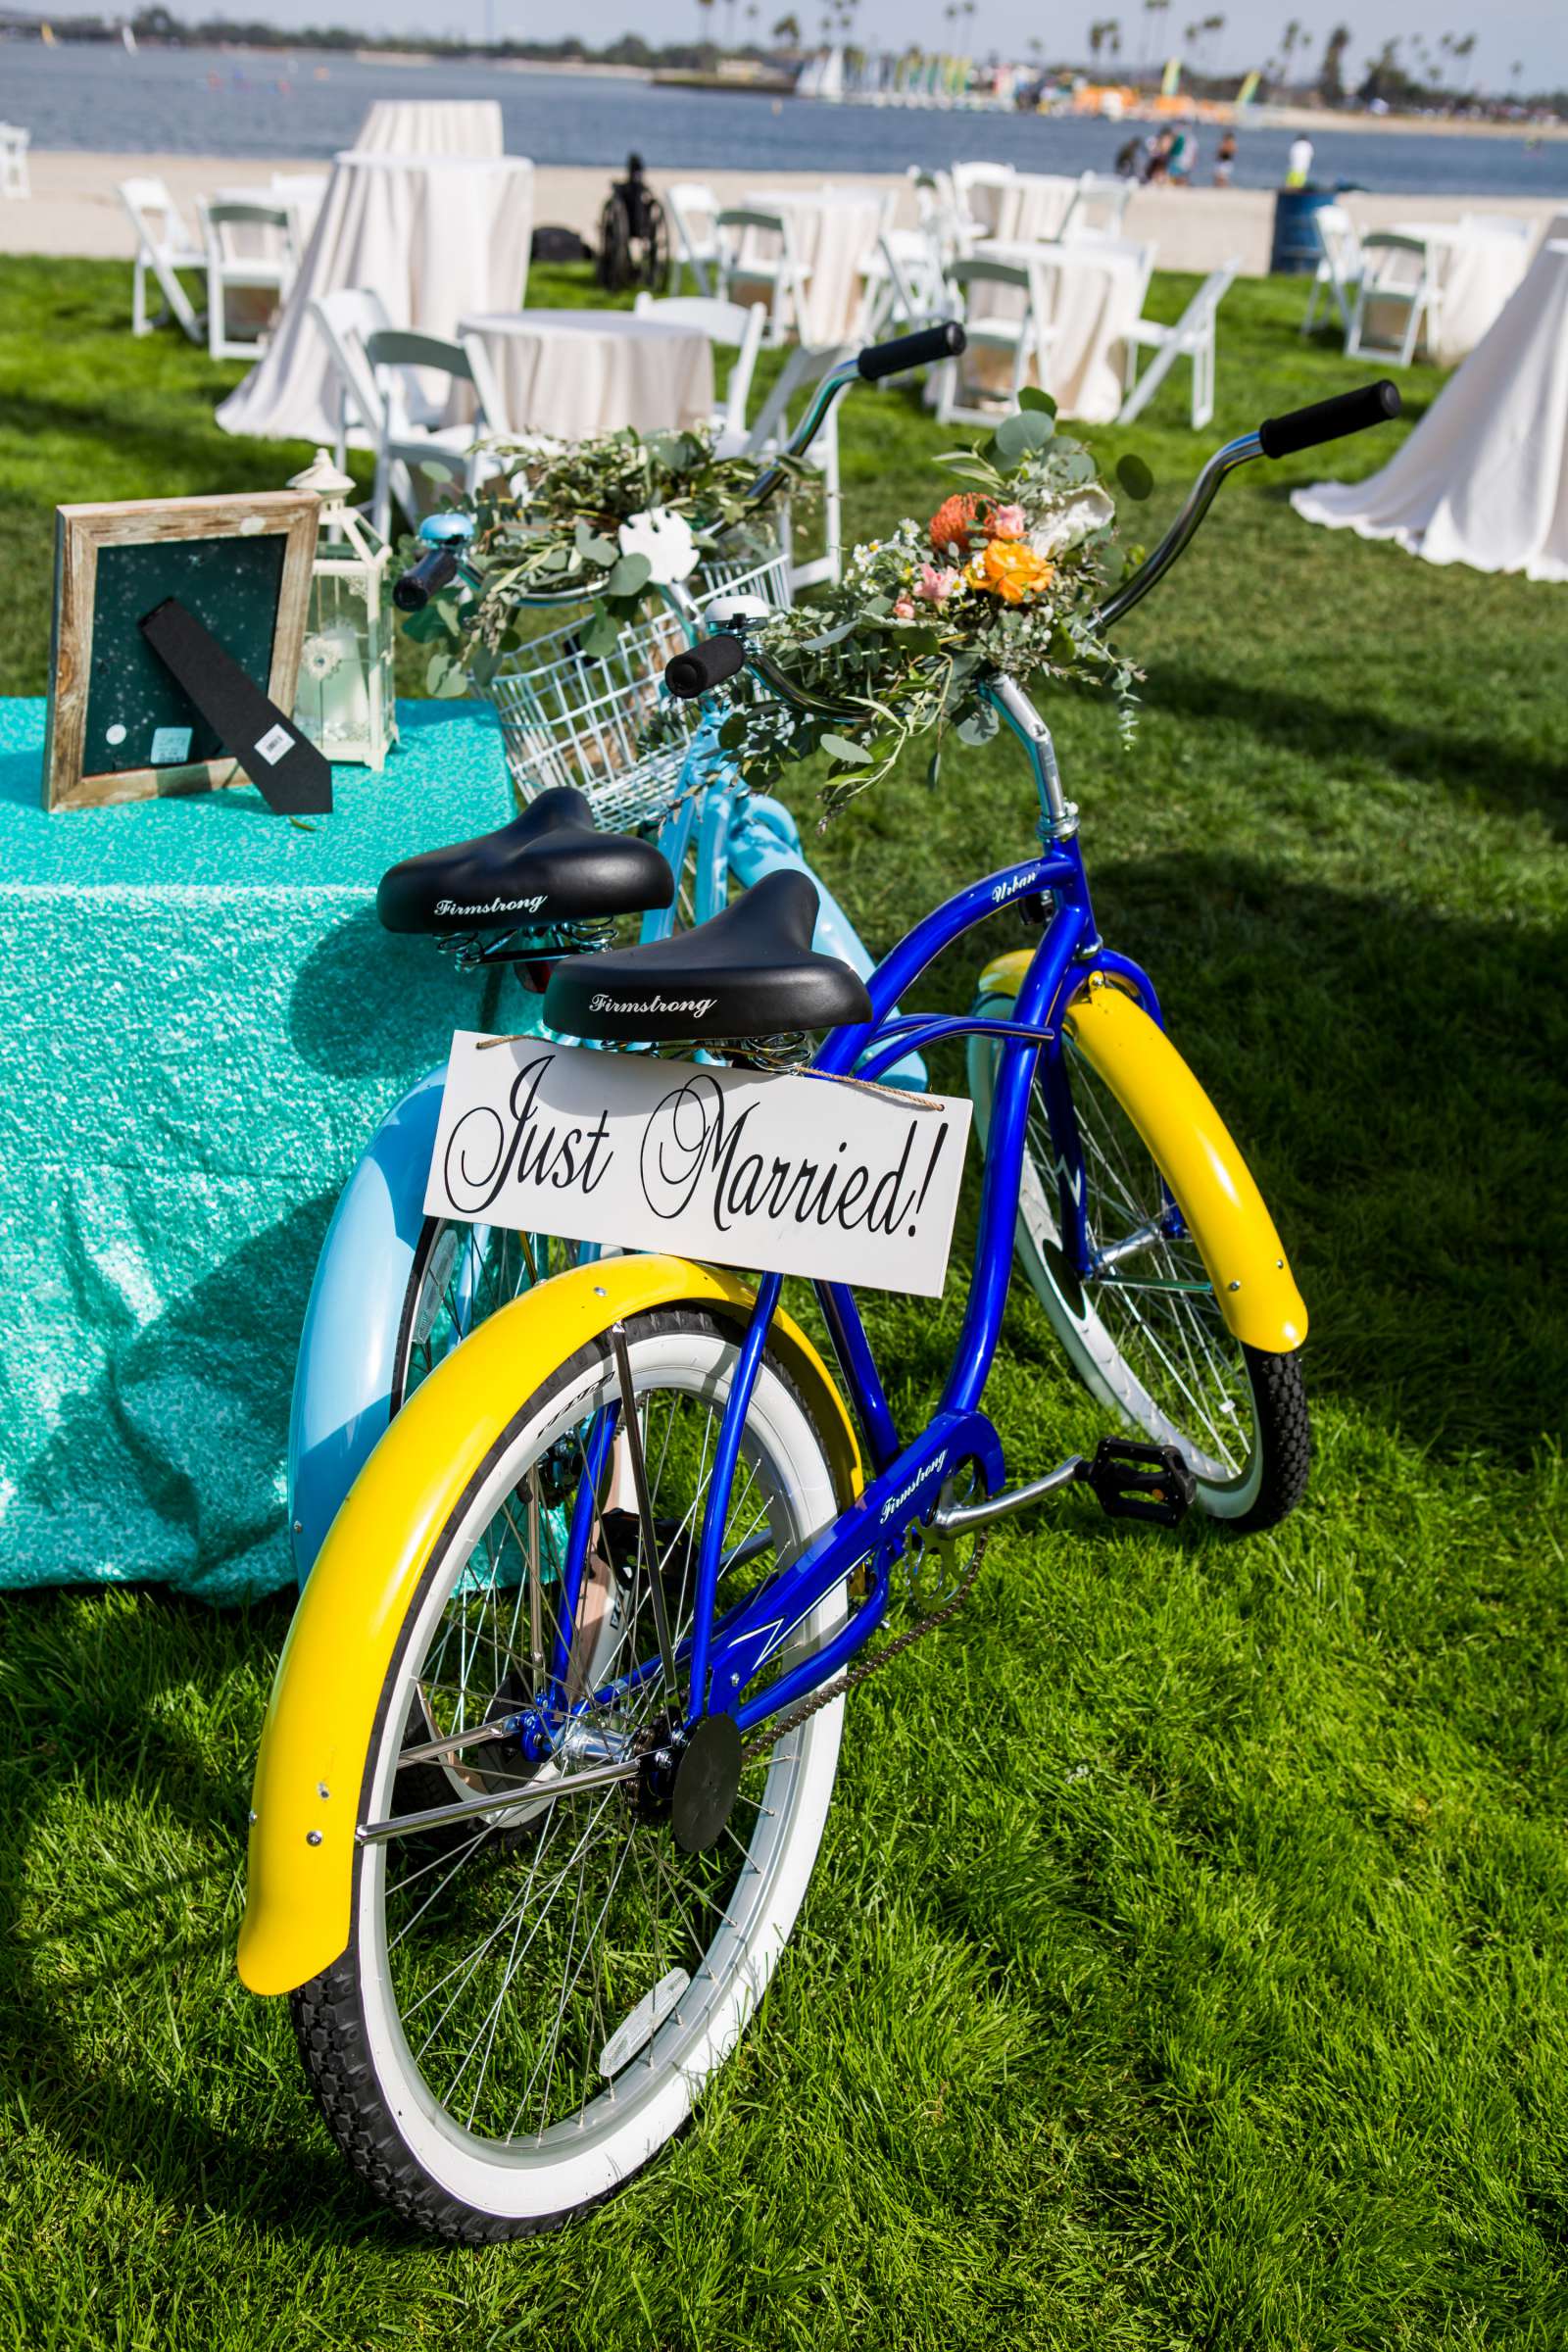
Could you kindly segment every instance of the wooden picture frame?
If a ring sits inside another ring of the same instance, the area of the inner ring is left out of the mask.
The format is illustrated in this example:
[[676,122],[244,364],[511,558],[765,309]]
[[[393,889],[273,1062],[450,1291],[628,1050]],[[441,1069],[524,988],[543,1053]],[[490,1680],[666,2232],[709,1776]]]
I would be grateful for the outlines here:
[[318,531],[319,502],[310,491],[281,490],[247,494],[70,506],[57,508],[54,617],[44,770],[44,805],[50,811],[217,789],[248,782],[236,760],[221,752],[177,684],[142,640],[135,619],[171,595],[187,605],[285,714],[293,710]]

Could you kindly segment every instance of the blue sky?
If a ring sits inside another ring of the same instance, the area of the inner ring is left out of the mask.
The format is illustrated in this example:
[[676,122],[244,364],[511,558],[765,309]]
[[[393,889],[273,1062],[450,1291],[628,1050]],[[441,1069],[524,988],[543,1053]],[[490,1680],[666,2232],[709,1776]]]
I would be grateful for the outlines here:
[[[1257,65],[1277,51],[1281,29],[1293,14],[1305,29],[1304,53],[1315,58],[1330,27],[1342,19],[1353,26],[1352,62],[1359,61],[1392,36],[1422,32],[1434,50],[1442,32],[1478,36],[1473,68],[1482,86],[1506,88],[1512,63],[1523,62],[1525,87],[1568,86],[1568,5],[1562,0],[1439,0],[1427,7],[1405,0],[1357,0],[1354,7],[1305,0],[1290,6],[1232,0],[1225,28],[1204,53],[1218,67]],[[586,42],[604,42],[632,27],[651,40],[679,38],[699,23],[695,0],[575,0],[569,12],[532,0],[171,0],[177,12],[198,16],[219,8],[237,17],[264,16],[284,26],[328,22],[366,28],[437,29],[480,35],[488,22],[514,37],[557,38],[567,23]],[[1143,0],[1102,0],[1102,6],[1040,6],[1037,0],[979,0],[965,45],[1025,53],[1029,37],[1038,35],[1050,55],[1088,58],[1087,27],[1096,17],[1120,17],[1123,61],[1144,56],[1147,35]],[[912,40],[939,47],[948,36],[941,0],[858,0],[858,35],[877,45],[899,46]],[[1181,47],[1180,26],[1219,11],[1209,0],[1172,0],[1149,48]],[[760,0],[764,27],[791,6],[809,32],[815,29],[824,0]],[[77,13],[68,0],[60,15]]]

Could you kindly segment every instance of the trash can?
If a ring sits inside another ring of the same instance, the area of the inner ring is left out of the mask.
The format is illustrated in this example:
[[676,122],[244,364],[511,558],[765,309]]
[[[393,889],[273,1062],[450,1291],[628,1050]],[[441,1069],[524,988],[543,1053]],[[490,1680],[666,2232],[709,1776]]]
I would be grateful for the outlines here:
[[1317,211],[1336,202],[1335,191],[1310,186],[1300,189],[1281,189],[1276,193],[1270,273],[1314,274],[1324,253],[1314,222]]

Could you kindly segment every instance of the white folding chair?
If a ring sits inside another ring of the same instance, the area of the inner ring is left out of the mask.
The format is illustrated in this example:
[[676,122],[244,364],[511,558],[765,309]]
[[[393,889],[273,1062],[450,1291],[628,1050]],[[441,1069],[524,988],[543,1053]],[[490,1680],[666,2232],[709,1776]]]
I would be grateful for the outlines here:
[[634,301],[634,314],[673,325],[692,327],[703,333],[715,348],[734,352],[723,396],[711,418],[720,454],[731,454],[746,441],[749,394],[766,320],[761,306],[745,306],[707,296],[674,296],[661,298],[641,290]]
[[[369,335],[390,330],[391,321],[379,295],[369,288],[347,288],[311,298],[307,307],[327,344],[335,386],[337,421],[334,455],[339,470],[343,469],[350,438],[373,448],[379,440],[382,403],[366,346]],[[392,483],[393,493],[408,512],[409,500],[407,479],[400,475]]]
[[[177,276],[179,270],[206,271],[207,248],[196,240],[163,179],[146,175],[117,182],[117,193],[136,235],[132,295],[132,332],[139,338],[172,316],[189,339],[199,344],[203,338],[202,322]],[[154,277],[164,297],[165,308],[156,320],[148,318],[146,295],[148,273]]]
[[[365,336],[364,345],[377,398],[377,442],[371,522],[383,538],[389,537],[395,473],[403,485],[398,498],[412,522],[430,499],[416,489],[416,478],[439,471],[470,493],[487,475],[500,469],[500,461],[481,445],[487,435],[507,432],[504,408],[485,348],[476,336],[455,342],[406,330],[380,327]],[[454,384],[470,386],[475,414],[470,422],[445,421]],[[444,379],[445,393],[433,397],[426,381],[431,374]]]
[[[1050,348],[1054,336],[1051,280],[1053,268],[1046,248],[1026,261],[1001,261],[978,254],[958,259],[946,274],[953,305],[964,321],[968,355],[1002,355],[1010,365],[1006,391],[986,389],[964,371],[962,360],[946,361],[937,372],[937,418],[943,422],[988,423],[1017,405],[1018,396],[1034,370],[1041,387],[1047,386]],[[975,294],[981,289],[1006,290],[1022,298],[1011,310],[977,308]]]
[[294,220],[296,243],[302,255],[309,242],[328,187],[329,175],[323,172],[275,172],[270,175],[270,188],[272,195],[291,210]]
[[27,199],[30,194],[30,179],[28,158],[30,131],[23,126],[0,122],[0,198]]
[[856,330],[862,343],[875,340],[893,330],[911,330],[947,316],[945,261],[936,231],[929,227],[903,228],[885,226],[873,251],[860,262],[861,297]]
[[[814,439],[806,462],[822,476],[823,554],[796,563],[788,508],[784,506],[781,529],[792,592],[825,581],[837,584],[842,570],[842,504],[837,411],[835,407]],[[827,371],[855,354],[856,345],[847,344],[813,349],[799,344],[789,355],[747,438],[744,454],[760,465],[787,440],[790,428],[789,409],[798,394],[810,390]]]
[[1131,180],[1085,171],[1081,175],[1057,235],[1064,242],[1121,237],[1124,215],[1135,189]]
[[1348,357],[1375,357],[1401,367],[1409,367],[1423,338],[1429,349],[1437,339],[1441,303],[1440,289],[1425,240],[1394,231],[1373,231],[1362,242],[1363,269],[1345,351]]
[[199,199],[207,276],[207,337],[209,354],[214,360],[254,358],[267,333],[266,320],[247,338],[230,331],[228,305],[230,296],[249,297],[245,307],[258,315],[264,305],[271,316],[283,305],[297,270],[298,260],[293,215],[286,205],[244,199]]
[[676,181],[664,190],[663,203],[674,228],[667,291],[672,295],[679,293],[682,270],[689,270],[700,295],[711,297],[715,293],[720,257],[715,225],[719,206],[713,191],[707,183]]
[[[714,218],[719,250],[718,286],[725,300],[743,300],[746,286],[767,289],[765,340],[771,344],[781,343],[792,333],[804,341],[806,328],[805,298],[810,271],[798,261],[788,215],[753,207],[723,209]],[[760,249],[759,240],[767,240],[767,249]]]
[[958,224],[969,239],[991,233],[990,223],[983,213],[977,215],[970,198],[979,190],[1003,188],[1017,175],[1012,165],[976,162],[953,165],[950,177],[954,203]]
[[[1167,374],[1182,357],[1192,361],[1192,426],[1201,431],[1211,420],[1214,409],[1217,351],[1217,310],[1241,268],[1235,259],[1209,275],[1174,326],[1168,326],[1140,318],[1125,337],[1124,377],[1126,396],[1116,421],[1125,425],[1141,415]],[[1137,372],[1140,350],[1154,354],[1141,377]]]
[[1300,330],[1303,336],[1310,332],[1321,307],[1325,314],[1331,306],[1338,311],[1345,333],[1349,333],[1353,306],[1363,268],[1360,238],[1350,214],[1339,205],[1322,206],[1311,216],[1322,251]]

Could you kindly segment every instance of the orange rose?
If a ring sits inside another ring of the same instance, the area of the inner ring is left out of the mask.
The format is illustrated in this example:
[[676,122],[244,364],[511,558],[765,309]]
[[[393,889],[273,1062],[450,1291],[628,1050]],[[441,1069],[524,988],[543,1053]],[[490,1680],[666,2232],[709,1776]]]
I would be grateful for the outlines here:
[[970,586],[994,594],[1009,605],[1016,605],[1046,589],[1054,575],[1054,566],[1025,543],[992,540],[968,564],[964,576]]
[[982,504],[980,497],[974,494],[955,494],[946,499],[931,520],[930,538],[933,548],[939,553],[953,551],[960,555],[966,554],[971,533],[975,526]]

